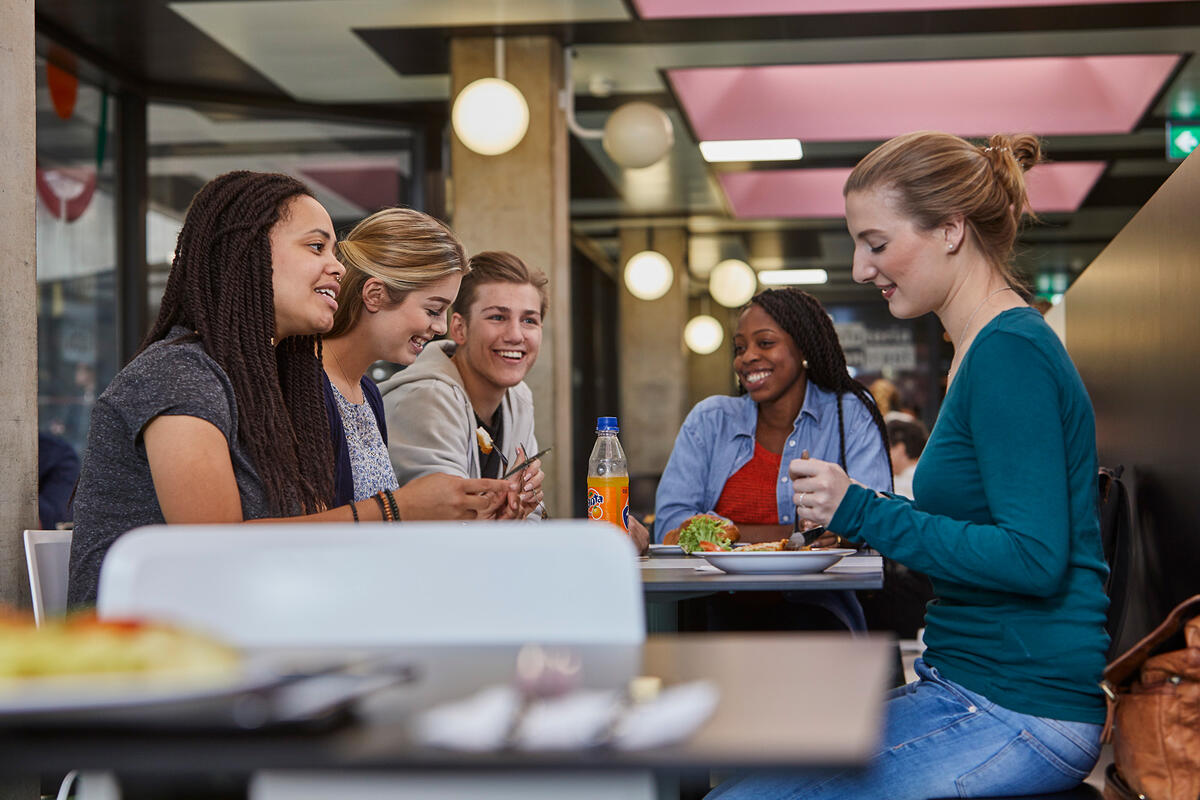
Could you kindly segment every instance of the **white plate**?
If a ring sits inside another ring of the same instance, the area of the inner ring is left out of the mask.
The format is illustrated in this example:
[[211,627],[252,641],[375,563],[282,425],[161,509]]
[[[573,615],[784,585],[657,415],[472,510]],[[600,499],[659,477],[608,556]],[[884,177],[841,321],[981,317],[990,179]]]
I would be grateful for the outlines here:
[[728,573],[739,574],[802,574],[822,572],[856,550],[850,549],[823,549],[807,551],[748,551],[708,552],[700,551],[694,554],[706,559],[712,565]]
[[96,675],[92,676],[59,676],[0,680],[0,725],[58,720],[80,721],[107,720],[114,716],[160,716],[189,713],[208,706],[208,710],[224,709],[241,697],[269,691],[281,683],[281,675],[253,667],[221,676]]
[[282,723],[310,723],[329,718],[359,697],[390,686],[413,682],[415,674],[410,667],[390,659],[332,664],[297,672],[270,658],[246,660],[241,669],[222,676],[138,676],[126,675],[30,678],[0,680],[0,727],[34,727],[42,725],[185,728],[253,728]]
[[663,555],[684,555],[684,552],[679,545],[663,544],[649,544],[649,553]]

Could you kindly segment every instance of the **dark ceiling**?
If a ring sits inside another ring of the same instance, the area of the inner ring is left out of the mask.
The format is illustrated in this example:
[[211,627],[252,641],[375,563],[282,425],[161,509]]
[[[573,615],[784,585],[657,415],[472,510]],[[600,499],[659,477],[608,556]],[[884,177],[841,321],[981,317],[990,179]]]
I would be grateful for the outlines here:
[[[780,168],[780,164],[713,166],[699,158],[692,129],[663,75],[668,68],[741,64],[876,61],[1064,54],[1175,53],[1182,60],[1131,131],[1118,134],[1048,137],[1050,157],[1059,162],[1104,160],[1107,166],[1077,212],[1050,214],[1024,234],[1019,262],[1030,274],[1055,275],[1068,282],[1093,259],[1176,167],[1165,158],[1164,121],[1185,111],[1200,116],[1200,69],[1191,57],[1200,46],[1200,2],[1113,3],[966,10],[654,20],[638,20],[634,6],[615,0],[531,4],[567,10],[558,17],[497,21],[507,3],[471,4],[478,16],[454,16],[437,0],[398,4],[388,21],[356,14],[380,5],[354,0],[339,8],[332,0],[294,1],[277,5],[293,29],[311,8],[313,27],[328,26],[328,15],[339,15],[349,36],[329,37],[330,47],[357,47],[375,55],[406,80],[426,79],[425,87],[445,84],[450,38],[477,35],[550,35],[577,47],[576,106],[583,124],[600,128],[608,111],[631,98],[648,100],[669,110],[676,123],[677,144],[670,158],[670,174],[651,203],[632,196],[628,179],[592,140],[571,142],[572,225],[615,261],[618,232],[624,227],[683,226],[697,239],[708,237],[720,253],[754,259],[768,253],[776,266],[823,266],[831,271],[830,284],[817,292],[831,298],[851,295],[842,219],[733,220],[716,178],[721,169]],[[418,90],[408,98],[355,96],[365,79],[351,67],[335,77],[345,81],[347,102],[301,96],[251,51],[219,39],[218,5],[251,15],[274,10],[273,0],[215,4],[158,0],[36,0],[40,55],[52,57],[51,45],[65,46],[84,60],[83,77],[113,90],[131,90],[160,100],[254,106],[256,113],[398,123],[436,137],[446,132],[447,90]],[[806,142],[804,159],[788,168],[850,167],[878,141]],[[600,77],[613,91],[596,95],[587,90]],[[338,50],[310,55],[327,64]],[[308,139],[296,147],[320,149],[321,144]],[[370,140],[352,146],[370,151]],[[330,145],[347,149],[346,139]]]

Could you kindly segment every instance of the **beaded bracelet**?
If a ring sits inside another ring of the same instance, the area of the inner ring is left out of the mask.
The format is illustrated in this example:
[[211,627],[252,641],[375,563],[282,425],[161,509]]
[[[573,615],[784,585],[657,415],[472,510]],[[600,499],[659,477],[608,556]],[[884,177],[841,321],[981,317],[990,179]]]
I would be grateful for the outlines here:
[[349,505],[352,515],[354,524],[358,524],[360,522],[358,513],[355,502],[354,503],[353,499]]
[[395,499],[392,490],[386,489],[382,491],[386,497],[392,516],[392,521],[400,522],[401,519]]
[[381,521],[389,521],[389,511],[384,500],[381,492],[372,496],[380,508],[381,517]]

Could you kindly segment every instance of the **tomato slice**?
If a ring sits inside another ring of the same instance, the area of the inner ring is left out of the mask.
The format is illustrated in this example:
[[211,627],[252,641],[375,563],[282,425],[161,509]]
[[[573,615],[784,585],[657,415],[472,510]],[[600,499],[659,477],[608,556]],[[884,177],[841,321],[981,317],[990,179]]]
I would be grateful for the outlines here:
[[698,545],[699,549],[709,552],[719,552],[723,549],[717,543],[705,540],[699,542]]

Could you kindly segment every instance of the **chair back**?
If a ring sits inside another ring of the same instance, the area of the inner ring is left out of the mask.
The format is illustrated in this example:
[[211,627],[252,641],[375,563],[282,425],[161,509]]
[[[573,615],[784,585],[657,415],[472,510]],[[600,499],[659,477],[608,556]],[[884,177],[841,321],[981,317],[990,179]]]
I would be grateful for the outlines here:
[[40,627],[46,620],[64,616],[67,606],[67,592],[72,531],[46,530],[24,530],[23,536],[35,623]]
[[646,634],[640,574],[633,545],[616,529],[582,520],[535,523],[269,524],[146,527],[121,535],[106,555],[99,580],[98,612],[103,618],[145,617],[206,629],[232,643],[247,647],[354,647],[474,644],[641,644]]

